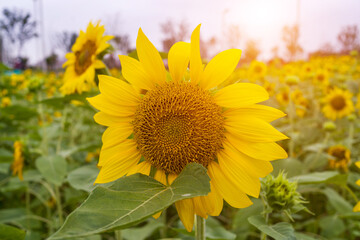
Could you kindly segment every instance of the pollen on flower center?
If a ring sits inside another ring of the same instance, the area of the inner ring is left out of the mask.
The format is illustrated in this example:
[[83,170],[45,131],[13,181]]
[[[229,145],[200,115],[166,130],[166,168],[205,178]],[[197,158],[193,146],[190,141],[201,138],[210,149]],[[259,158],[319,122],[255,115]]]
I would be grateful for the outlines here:
[[217,153],[222,147],[222,142],[224,138],[224,118],[222,115],[222,109],[214,102],[210,93],[191,83],[166,83],[152,90],[148,91],[137,108],[133,122],[134,128],[134,138],[140,151],[146,160],[156,167],[161,169],[168,173],[180,173],[187,163],[196,162],[206,166],[215,159]]
[[346,105],[346,102],[343,96],[335,96],[331,101],[331,105],[335,110],[339,110],[343,109]]
[[91,65],[92,61],[92,56],[96,51],[96,46],[95,42],[88,40],[83,46],[81,50],[76,52],[75,53],[76,58],[75,65],[75,72],[79,75],[86,71],[87,68]]

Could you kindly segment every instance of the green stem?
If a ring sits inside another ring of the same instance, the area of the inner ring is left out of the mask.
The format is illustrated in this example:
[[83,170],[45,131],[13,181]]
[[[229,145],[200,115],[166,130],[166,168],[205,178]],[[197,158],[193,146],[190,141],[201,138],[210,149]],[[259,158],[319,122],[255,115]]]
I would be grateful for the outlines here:
[[295,114],[295,107],[293,103],[291,98],[291,94],[292,90],[290,86],[288,96],[289,101],[288,108],[288,115],[290,124],[291,134],[289,142],[289,157],[292,158],[294,157],[294,153],[295,143],[293,138],[295,130],[294,116]]
[[[261,199],[263,204],[263,211],[266,224],[267,226],[269,222],[269,216],[268,205],[265,199],[264,198],[263,194],[260,194]],[[261,232],[261,240],[265,240],[267,239],[267,235],[263,232]]]
[[350,124],[349,128],[348,143],[348,147],[351,153],[352,149],[354,134],[354,124],[353,120]]
[[61,122],[61,128],[59,136],[57,143],[56,152],[56,154],[59,154],[61,149],[61,145],[64,133],[65,126],[67,115],[67,109],[69,109],[65,106],[64,108],[62,117]]
[[[314,159],[311,164],[310,163],[309,169],[313,169],[313,167],[315,167],[317,162],[318,162],[319,159],[322,152],[323,152],[323,148],[319,148]],[[323,143],[324,147],[326,148],[328,142],[330,137],[330,133],[328,132],[326,132],[325,137]]]
[[62,209],[61,198],[59,188],[58,186],[55,186],[55,191],[56,201],[57,209],[59,217],[59,222],[61,226],[63,223],[63,214]]
[[356,202],[358,202],[358,198],[357,197],[351,189],[346,185],[345,184],[345,188],[350,194]]
[[115,230],[115,239],[118,240],[122,240],[121,230]]
[[195,225],[195,239],[198,240],[204,240],[206,239],[205,232],[205,219],[197,215],[196,214]]

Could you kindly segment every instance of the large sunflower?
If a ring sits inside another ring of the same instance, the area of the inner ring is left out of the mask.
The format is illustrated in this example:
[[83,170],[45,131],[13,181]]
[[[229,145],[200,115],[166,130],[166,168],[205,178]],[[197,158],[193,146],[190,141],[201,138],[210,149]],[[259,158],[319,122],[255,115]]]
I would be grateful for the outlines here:
[[338,118],[341,118],[348,115],[354,111],[354,107],[353,103],[351,99],[352,98],[352,94],[348,91],[339,89],[340,88],[335,88],[322,100],[325,104],[325,105],[322,109],[323,112],[325,116],[326,117],[330,119],[335,120]]
[[111,45],[106,42],[113,38],[113,36],[103,36],[105,29],[97,23],[95,26],[90,22],[87,28],[86,32],[81,31],[72,48],[72,52],[66,54],[67,61],[63,65],[66,69],[64,76],[64,83],[60,90],[65,94],[69,94],[77,92],[80,93],[84,91],[89,91],[92,87],[96,86],[94,79],[95,77],[95,69],[100,69],[106,67],[102,61],[97,57]]
[[[139,61],[127,56],[120,56],[123,76],[129,83],[107,76],[99,76],[99,87],[101,94],[87,100],[100,111],[94,116],[95,122],[108,127],[102,136],[103,144],[98,165],[101,169],[95,183],[104,183],[113,181],[123,176],[138,173],[149,175],[152,167],[156,171],[153,177],[164,184],[171,183],[188,163],[197,162],[207,168],[211,181],[211,191],[208,195],[180,201],[175,204],[181,220],[188,231],[192,230],[195,214],[205,218],[209,215],[219,215],[223,206],[223,199],[236,208],[248,207],[252,203],[247,195],[258,197],[260,189],[259,177],[264,177],[272,171],[271,160],[286,158],[288,154],[275,142],[287,138],[268,123],[285,115],[282,112],[273,108],[256,104],[269,98],[265,89],[258,85],[249,83],[236,83],[220,89],[215,88],[222,82],[227,79],[237,66],[241,53],[239,49],[231,49],[220,53],[211,60],[204,69],[200,55],[199,45],[200,25],[192,32],[191,43],[179,42],[173,45],[169,52],[168,61],[171,80],[167,80],[167,74],[162,60],[157,50],[139,28],[136,44]],[[190,82],[183,78],[190,62]]]

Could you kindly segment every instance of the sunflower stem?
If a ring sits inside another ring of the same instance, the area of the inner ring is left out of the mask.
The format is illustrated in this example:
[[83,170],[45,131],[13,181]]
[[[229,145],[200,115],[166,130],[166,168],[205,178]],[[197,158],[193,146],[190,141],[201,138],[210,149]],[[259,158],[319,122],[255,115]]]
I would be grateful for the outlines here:
[[122,240],[122,237],[121,230],[115,230],[115,239],[118,240]]
[[206,239],[205,232],[205,219],[197,215],[196,214],[195,225],[195,239],[198,240],[204,240]]

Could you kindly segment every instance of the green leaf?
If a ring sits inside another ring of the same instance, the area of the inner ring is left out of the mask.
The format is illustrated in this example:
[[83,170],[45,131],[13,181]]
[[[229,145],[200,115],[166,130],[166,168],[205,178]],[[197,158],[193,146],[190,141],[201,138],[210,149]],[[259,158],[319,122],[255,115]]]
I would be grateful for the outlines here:
[[5,163],[12,162],[13,160],[13,153],[10,151],[6,149],[2,148],[0,150],[0,163],[7,162]]
[[330,238],[338,236],[344,232],[346,230],[344,222],[337,216],[327,216],[322,218],[321,218],[319,222],[319,225],[322,230],[321,233],[322,236]]
[[170,186],[166,186],[148,176],[140,174],[136,174],[120,178],[108,187],[98,186],[91,192],[89,196],[82,205],[69,215],[64,224],[50,239],[58,239],[74,237],[81,237],[117,229],[125,228],[138,223],[166,208],[175,202],[183,199],[207,195],[210,190],[210,179],[206,173],[206,169],[201,165],[196,163],[192,163],[187,165],[182,172],[174,181]]
[[65,159],[60,156],[41,156],[43,157],[39,157],[36,161],[36,166],[37,168],[40,172],[43,177],[48,181],[58,186],[60,186],[63,182],[67,172],[67,163]]
[[296,176],[289,179],[291,181],[296,181],[299,185],[304,184],[318,184],[325,183],[332,184],[345,185],[347,181],[347,177],[349,177],[345,174],[340,174],[336,171],[326,171],[324,172],[317,172],[304,175]]
[[163,226],[164,225],[162,222],[151,219],[149,222],[149,223],[142,227],[134,228],[127,229],[121,230],[121,234],[124,239],[131,240],[143,240],[150,236],[155,230]]
[[296,240],[296,238],[294,234],[294,230],[291,224],[286,222],[276,223],[278,224],[272,225],[270,226],[266,224],[264,218],[259,215],[255,215],[257,216],[252,216],[248,218],[248,221],[254,226],[262,232],[276,240]]
[[85,191],[90,192],[95,188],[94,183],[95,180],[99,172],[99,169],[94,165],[87,165],[76,169],[69,173],[67,179],[71,186],[76,189]]
[[0,210],[0,223],[9,223],[14,222],[20,220],[22,220],[26,214],[26,210],[23,208],[14,208],[10,209],[11,208],[7,209]]
[[352,210],[353,206],[342,197],[334,190],[330,188],[327,188],[321,191],[327,196],[329,204],[340,214],[343,214],[352,212]]
[[0,224],[0,239],[3,240],[23,240],[25,237],[26,232],[22,230],[14,227],[3,224]]
[[5,108],[1,108],[0,111],[1,114],[0,115],[8,116],[9,117],[13,120],[24,120],[22,121],[28,120],[32,118],[36,118],[38,114],[36,110],[32,108],[25,107],[21,105],[10,105],[12,106],[8,106]]

